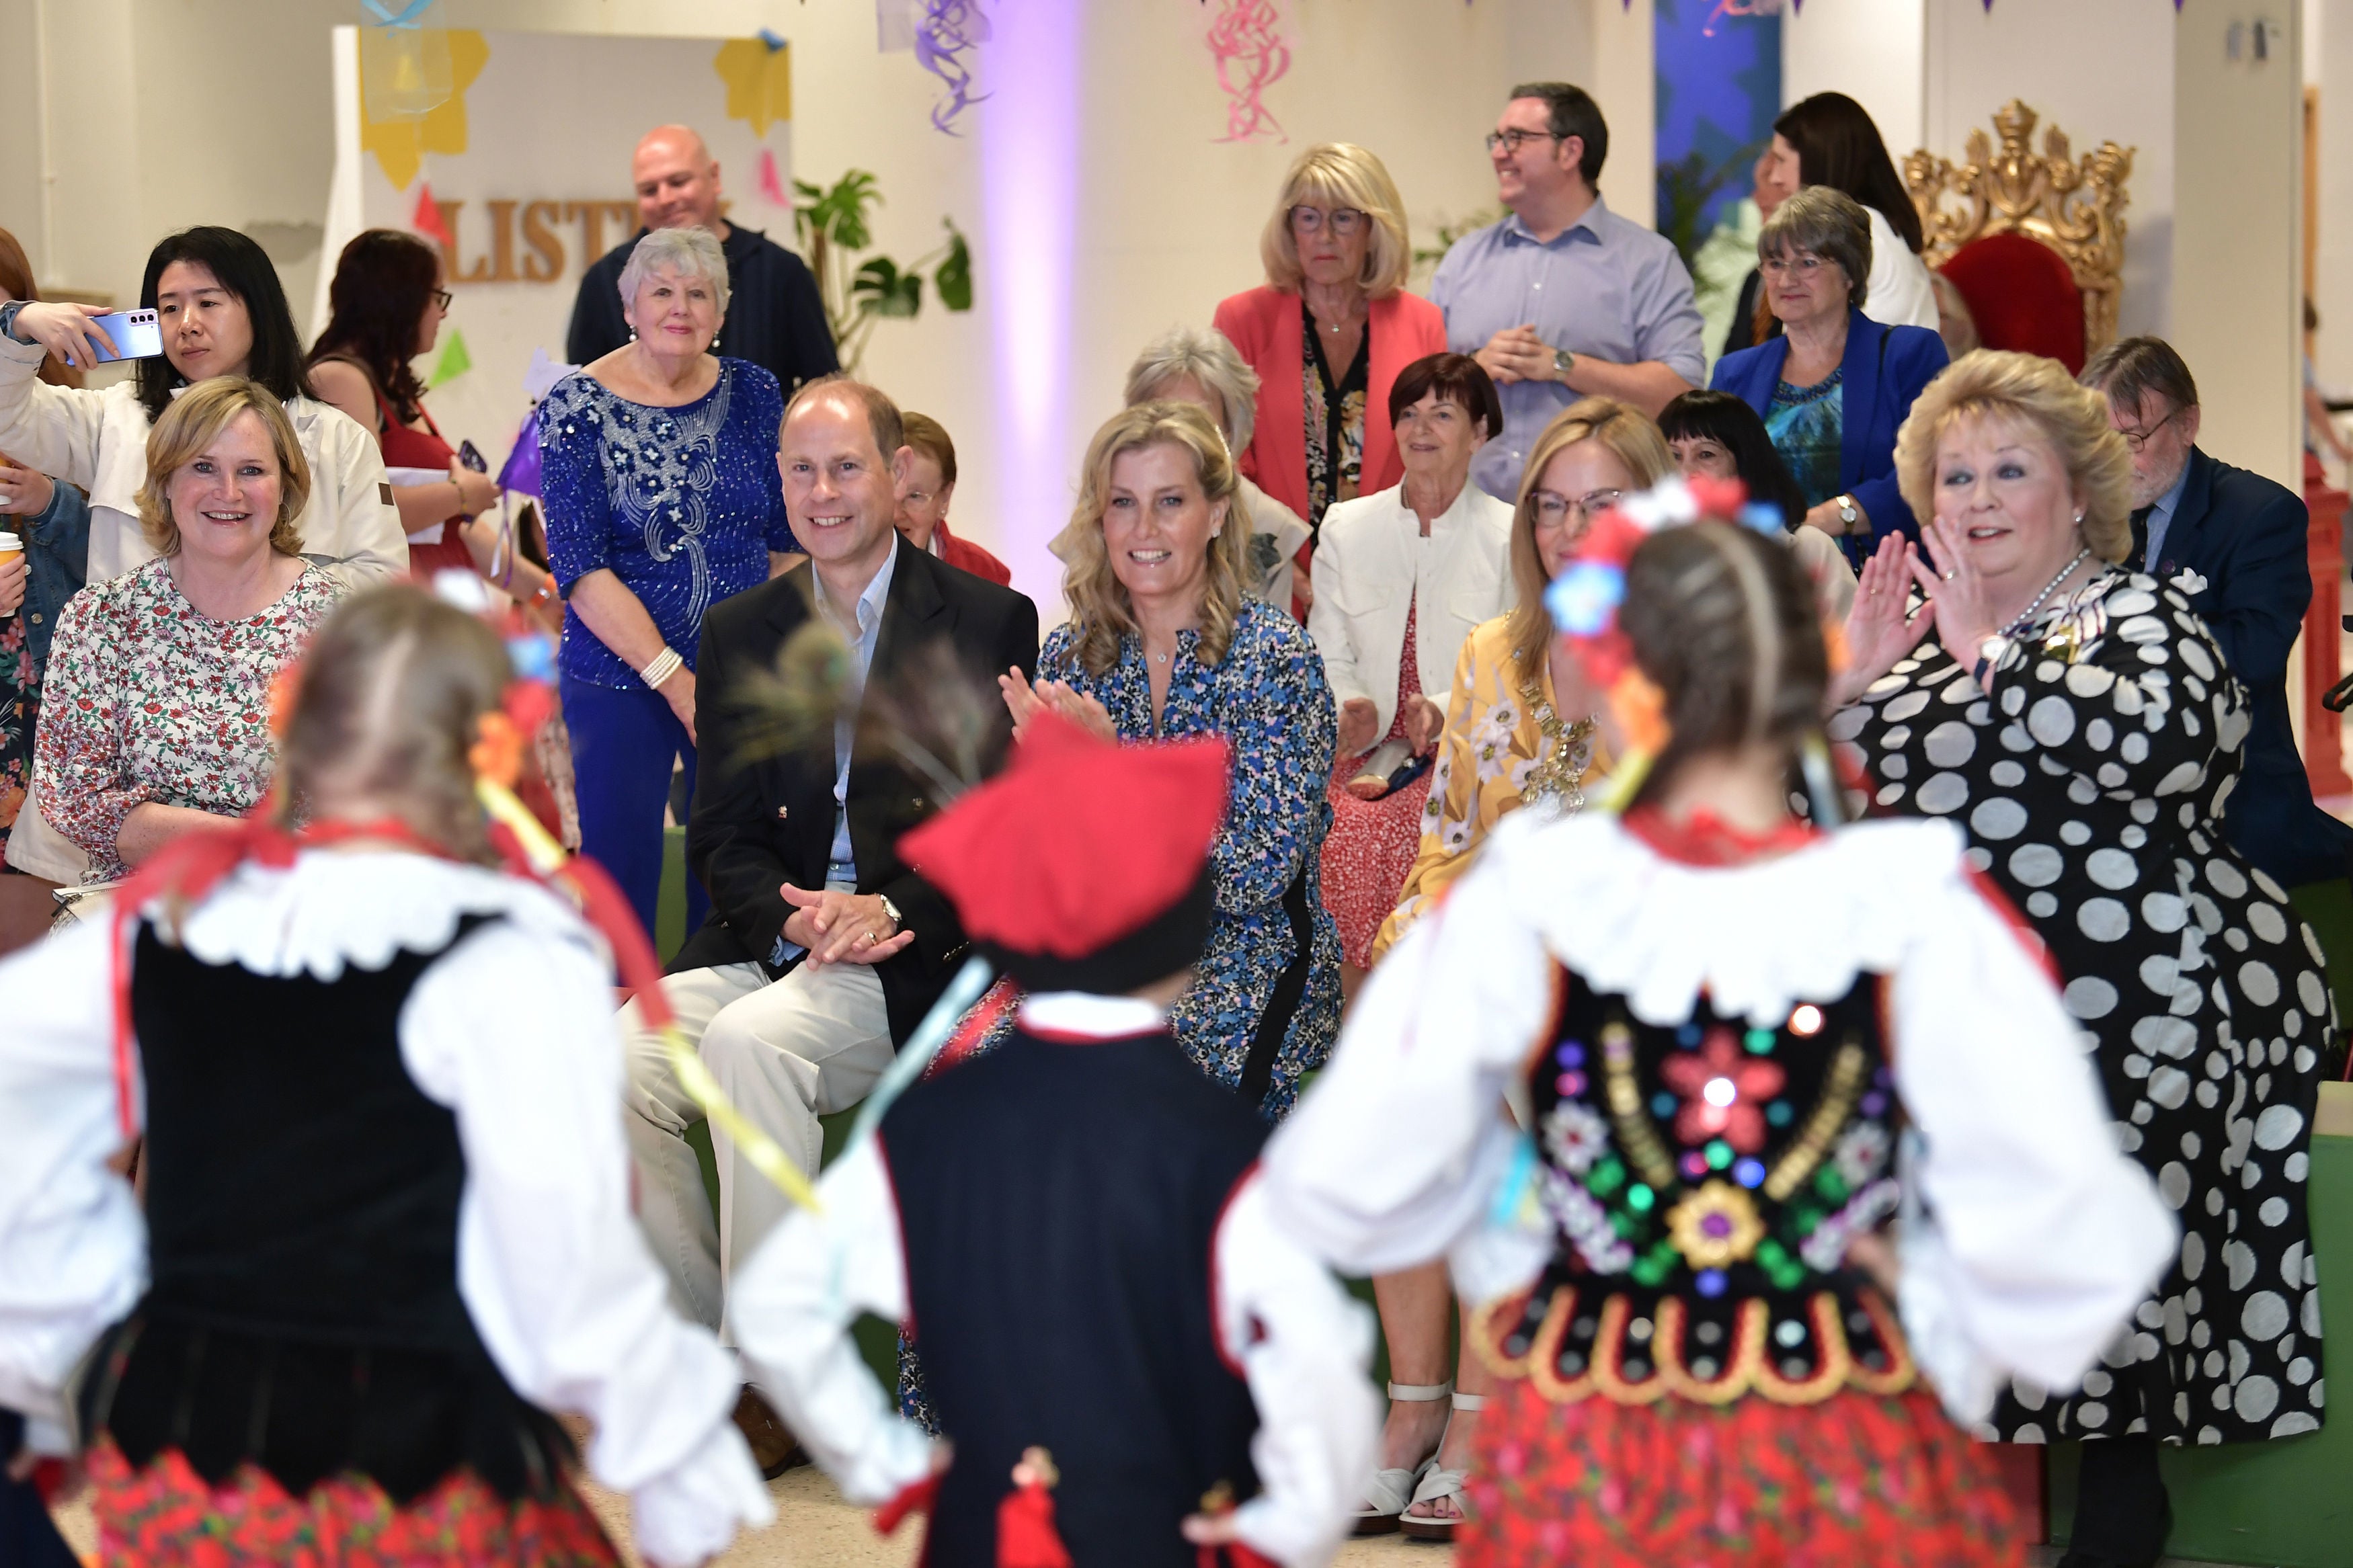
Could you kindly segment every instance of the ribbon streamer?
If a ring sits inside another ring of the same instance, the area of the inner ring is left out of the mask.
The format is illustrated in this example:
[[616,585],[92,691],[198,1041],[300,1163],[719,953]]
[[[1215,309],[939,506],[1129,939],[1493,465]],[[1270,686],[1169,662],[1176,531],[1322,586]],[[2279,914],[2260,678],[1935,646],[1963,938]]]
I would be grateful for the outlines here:
[[[622,981],[632,987],[642,1017],[660,1034],[669,1060],[683,1089],[704,1110],[711,1122],[760,1173],[799,1205],[819,1213],[822,1207],[811,1184],[779,1145],[744,1117],[717,1083],[676,1024],[660,988],[659,966],[641,929],[633,919],[598,922],[615,947],[615,960]],[[565,880],[587,903],[620,900],[617,889],[594,861],[571,858],[514,795],[494,780],[476,778],[477,797],[496,826],[504,828],[527,864],[543,877]]]
[[1281,14],[1273,0],[1222,0],[1207,36],[1220,87],[1229,98],[1228,132],[1220,141],[1253,140],[1267,136],[1287,142],[1282,127],[1261,100],[1266,89],[1287,73],[1291,55],[1280,37]]
[[380,0],[363,0],[364,7],[377,19],[376,25],[384,27],[414,28],[422,26],[418,19],[423,12],[432,4],[432,0],[411,0],[396,13]]
[[950,1037],[959,1018],[987,990],[993,976],[989,963],[976,953],[959,970],[894,1058],[861,1106],[846,1149],[855,1149],[871,1136],[894,1100],[923,1075],[923,1070]]
[[913,47],[919,66],[940,79],[945,91],[930,116],[934,128],[944,134],[958,135],[954,123],[965,108],[987,96],[972,91],[973,76],[967,57],[992,35],[989,24],[978,0],[924,0],[923,13],[913,27]]

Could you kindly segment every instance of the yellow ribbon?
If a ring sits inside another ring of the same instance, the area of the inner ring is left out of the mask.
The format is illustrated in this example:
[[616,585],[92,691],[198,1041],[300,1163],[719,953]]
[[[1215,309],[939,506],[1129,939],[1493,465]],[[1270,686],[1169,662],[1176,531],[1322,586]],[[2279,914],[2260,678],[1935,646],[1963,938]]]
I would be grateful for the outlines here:
[[[710,1121],[757,1171],[793,1201],[816,1214],[823,1209],[811,1184],[776,1142],[748,1121],[727,1097],[674,1022],[661,1027],[661,1037],[667,1057],[682,1088],[703,1110]],[[478,799],[491,817],[509,827],[533,869],[550,878],[561,872],[570,859],[566,852],[512,791],[494,780],[477,775],[475,782]]]

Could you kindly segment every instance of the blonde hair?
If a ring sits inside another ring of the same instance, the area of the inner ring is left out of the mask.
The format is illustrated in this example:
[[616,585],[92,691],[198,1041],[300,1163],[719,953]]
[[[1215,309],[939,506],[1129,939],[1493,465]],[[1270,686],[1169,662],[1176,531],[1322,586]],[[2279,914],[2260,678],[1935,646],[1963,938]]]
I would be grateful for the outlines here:
[[2130,455],[2126,441],[2109,424],[2107,401],[2100,393],[2080,385],[2056,360],[2011,351],[1975,350],[1954,362],[1920,394],[1897,434],[1894,458],[1900,493],[1923,524],[1933,515],[1937,442],[1956,423],[1969,417],[2003,418],[2028,425],[2056,449],[2071,483],[2084,498],[2079,530],[2084,544],[2104,563],[2121,563],[2130,552]]
[[1117,665],[1124,637],[1136,629],[1127,589],[1116,577],[1103,536],[1103,517],[1110,499],[1112,466],[1122,456],[1159,445],[1176,446],[1191,456],[1197,479],[1208,504],[1226,506],[1222,525],[1208,546],[1208,576],[1195,654],[1204,665],[1219,664],[1229,646],[1240,611],[1250,523],[1239,493],[1239,477],[1221,434],[1205,411],[1191,404],[1155,400],[1132,406],[1113,416],[1095,433],[1085,458],[1080,492],[1070,523],[1051,545],[1066,564],[1064,593],[1077,634],[1075,652],[1082,666],[1098,677]]
[[1252,438],[1260,378],[1223,333],[1215,330],[1179,326],[1147,343],[1128,370],[1124,400],[1129,406],[1155,400],[1168,383],[1189,375],[1220,402],[1224,435],[1230,451],[1247,450]]
[[1544,668],[1554,627],[1543,598],[1549,584],[1535,542],[1535,490],[1548,463],[1565,449],[1586,440],[1599,441],[1629,470],[1634,490],[1647,489],[1675,471],[1672,454],[1655,423],[1630,405],[1609,396],[1581,398],[1556,416],[1538,437],[1527,456],[1511,527],[1509,556],[1516,599],[1507,625],[1519,679],[1532,679]]
[[268,432],[280,472],[279,510],[268,540],[271,549],[281,555],[299,555],[302,540],[295,523],[309,500],[312,474],[283,405],[260,384],[244,377],[225,375],[196,382],[174,397],[151,429],[146,447],[147,476],[136,497],[142,535],[158,555],[170,556],[180,549],[180,530],[171,510],[169,481],[182,467],[196,458],[225,427],[245,412],[256,414]]
[[453,855],[484,864],[499,864],[477,796],[470,755],[481,716],[501,708],[512,673],[505,647],[485,623],[416,587],[398,584],[364,591],[344,602],[320,628],[301,662],[298,688],[281,742],[277,813],[283,823],[308,810],[322,787],[378,801],[409,828]]
[[1278,204],[1262,234],[1260,252],[1269,285],[1281,291],[1298,291],[1304,279],[1289,218],[1291,207],[1312,196],[1364,211],[1371,226],[1365,262],[1358,279],[1369,299],[1386,299],[1403,287],[1412,266],[1411,246],[1401,195],[1382,162],[1369,151],[1352,143],[1334,142],[1312,146],[1300,155],[1285,176]]

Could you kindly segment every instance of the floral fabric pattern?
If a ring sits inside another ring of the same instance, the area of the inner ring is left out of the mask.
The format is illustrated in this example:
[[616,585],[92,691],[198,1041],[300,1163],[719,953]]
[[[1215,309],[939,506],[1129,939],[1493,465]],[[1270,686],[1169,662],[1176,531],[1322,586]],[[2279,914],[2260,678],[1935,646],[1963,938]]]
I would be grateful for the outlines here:
[[1597,1400],[1565,1405],[1547,1400],[1525,1379],[1508,1379],[1494,1391],[1479,1426],[1457,1558],[1464,1568],[1841,1568],[1863,1563],[1895,1568],[1986,1568],[2021,1561],[2013,1508],[1994,1470],[1924,1389],[1890,1396],[1843,1392],[1820,1404],[1795,1408],[1751,1399],[1721,1407],[1671,1399],[1638,1406]]
[[298,1500],[258,1467],[245,1465],[228,1486],[209,1487],[177,1449],[167,1449],[135,1472],[111,1438],[101,1438],[89,1458],[100,1563],[110,1568],[618,1568],[621,1559],[585,1503],[566,1483],[552,1498],[505,1503],[470,1470],[456,1471],[404,1509],[365,1478],[345,1477],[323,1482]]
[[291,589],[258,616],[220,623],[202,616],[180,593],[165,557],[74,595],[58,619],[34,762],[46,819],[90,858],[90,881],[115,880],[127,873],[116,843],[125,819],[138,805],[153,802],[237,816],[262,800],[275,771],[275,747],[269,722],[269,693],[278,673],[294,659],[343,591],[337,580],[308,563]]
[[0,853],[5,853],[10,831],[24,804],[33,765],[34,741],[40,703],[40,668],[31,650],[23,614],[0,620]]
[[[1407,784],[1373,801],[1362,800],[1345,788],[1364,763],[1361,754],[1338,757],[1326,795],[1335,820],[1324,847],[1322,879],[1323,897],[1338,930],[1345,961],[1359,968],[1370,967],[1372,947],[1380,927],[1397,905],[1400,889],[1418,855],[1419,822],[1431,790],[1432,775],[1428,770]],[[1405,713],[1410,702],[1423,696],[1416,653],[1418,604],[1409,603],[1404,633],[1395,718],[1384,741],[1405,738]]]
[[[1370,323],[1366,324],[1356,358],[1335,380],[1325,360],[1319,328],[1303,299],[1303,335],[1308,349],[1303,359],[1303,397],[1310,530],[1318,530],[1324,511],[1335,502],[1356,498],[1361,481],[1369,380]],[[1313,538],[1302,552],[1312,551]]]
[[[1325,1060],[1338,1026],[1339,937],[1320,895],[1321,851],[1332,818],[1324,794],[1335,749],[1336,719],[1321,658],[1303,628],[1269,605],[1245,600],[1224,658],[1212,667],[1195,658],[1196,633],[1180,632],[1157,732],[1153,722],[1150,685],[1140,639],[1126,637],[1118,664],[1098,678],[1074,657],[1075,635],[1068,624],[1049,635],[1039,660],[1038,679],[1061,680],[1103,702],[1123,739],[1138,740],[1210,734],[1225,737],[1235,753],[1231,801],[1211,853],[1216,898],[1209,931],[1193,985],[1171,1012],[1170,1029],[1191,1058],[1217,1081],[1237,1089],[1268,1011],[1288,994],[1294,997],[1281,1036],[1261,1113],[1278,1118],[1294,1103],[1299,1078]],[[1303,958],[1305,982],[1282,982]]]
[[[1457,659],[1444,725],[1423,808],[1419,847],[1393,911],[1384,920],[1367,956],[1374,964],[1472,864],[1473,852],[1504,816],[1525,804],[1524,795],[1556,742],[1547,741],[1543,721],[1555,700],[1548,669],[1542,671],[1536,689],[1542,709],[1525,700],[1508,633],[1508,616],[1501,616],[1474,627]],[[1578,810],[1586,793],[1609,774],[1613,764],[1599,735],[1588,731],[1583,739],[1570,741],[1567,771],[1578,776],[1576,793],[1552,801],[1553,809]],[[1558,717],[1571,724],[1591,716],[1572,713]]]

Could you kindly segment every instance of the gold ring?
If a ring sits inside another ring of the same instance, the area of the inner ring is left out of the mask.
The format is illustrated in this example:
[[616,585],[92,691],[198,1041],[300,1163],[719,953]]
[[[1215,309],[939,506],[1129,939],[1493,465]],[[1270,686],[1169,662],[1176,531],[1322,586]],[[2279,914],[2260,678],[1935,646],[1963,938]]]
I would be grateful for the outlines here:
[[1950,581],[1954,579],[1957,574],[1956,571],[1949,570],[1942,574],[1942,579],[1946,581]]

